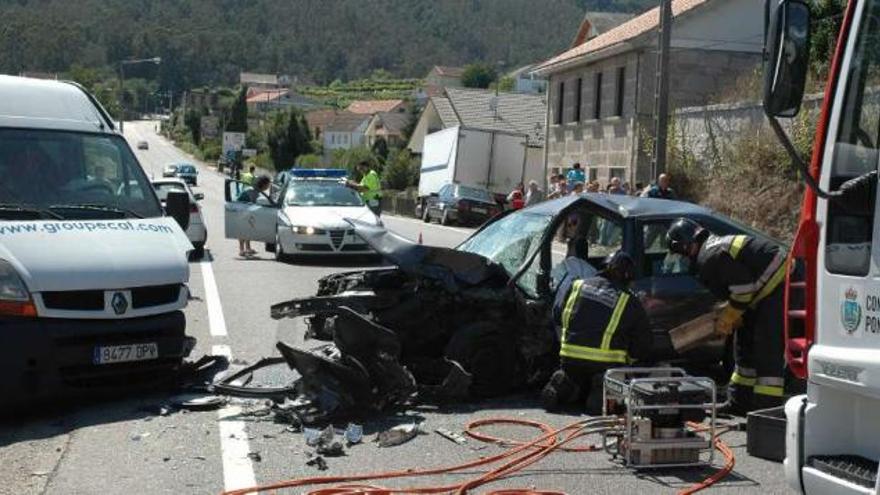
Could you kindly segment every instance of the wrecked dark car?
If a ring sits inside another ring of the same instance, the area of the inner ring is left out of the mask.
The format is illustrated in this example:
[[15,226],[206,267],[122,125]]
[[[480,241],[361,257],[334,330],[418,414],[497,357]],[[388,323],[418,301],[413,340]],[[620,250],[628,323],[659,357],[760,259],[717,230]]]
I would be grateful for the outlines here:
[[632,254],[637,263],[637,279],[633,286],[650,316],[655,337],[655,360],[704,369],[715,368],[721,378],[729,361],[730,343],[721,338],[679,356],[672,348],[668,330],[710,311],[716,301],[691,273],[687,259],[666,253],[664,234],[674,219],[683,216],[695,219],[718,234],[763,235],[703,207],[683,202],[598,194],[589,194],[550,201],[491,219],[456,249],[418,245],[383,229],[354,222],[356,230],[392,267],[340,273],[321,278],[316,296],[292,300],[271,307],[275,319],[305,317],[308,337],[333,343],[317,350],[305,351],[279,341],[278,347],[287,363],[300,372],[296,393],[318,410],[377,409],[418,396],[441,399],[498,396],[529,386],[541,386],[558,363],[558,340],[551,314],[556,288],[567,270],[566,258],[577,255],[597,269],[606,255],[620,248]]

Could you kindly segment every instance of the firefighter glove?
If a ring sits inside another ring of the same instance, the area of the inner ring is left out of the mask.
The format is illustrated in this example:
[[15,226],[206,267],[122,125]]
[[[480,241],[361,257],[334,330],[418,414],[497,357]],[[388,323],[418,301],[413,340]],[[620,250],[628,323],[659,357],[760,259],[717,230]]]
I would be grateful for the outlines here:
[[715,323],[715,328],[716,334],[727,336],[731,334],[736,329],[742,325],[742,319],[743,311],[734,307],[729,304],[725,304],[720,311]]

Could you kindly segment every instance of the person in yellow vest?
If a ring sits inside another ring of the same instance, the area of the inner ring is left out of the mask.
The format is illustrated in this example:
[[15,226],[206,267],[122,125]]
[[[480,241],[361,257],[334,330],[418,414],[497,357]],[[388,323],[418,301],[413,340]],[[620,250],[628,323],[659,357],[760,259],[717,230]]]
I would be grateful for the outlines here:
[[240,178],[241,182],[247,185],[252,186],[254,185],[255,175],[255,167],[251,166],[248,172],[243,173]]
[[380,176],[370,164],[368,161],[361,161],[357,166],[357,171],[361,174],[361,178],[360,182],[348,181],[347,185],[360,193],[362,198],[370,210],[378,216],[381,216],[381,183]]
[[635,263],[625,251],[616,251],[606,258],[604,268],[597,275],[584,279],[575,280],[567,287],[559,287],[567,293],[557,299],[553,311],[554,320],[560,325],[560,367],[552,376],[542,391],[542,400],[546,410],[552,411],[562,405],[585,399],[587,414],[601,414],[604,373],[607,369],[628,366],[634,359],[645,360],[650,358],[653,339],[647,315],[638,297],[628,288],[634,277]]

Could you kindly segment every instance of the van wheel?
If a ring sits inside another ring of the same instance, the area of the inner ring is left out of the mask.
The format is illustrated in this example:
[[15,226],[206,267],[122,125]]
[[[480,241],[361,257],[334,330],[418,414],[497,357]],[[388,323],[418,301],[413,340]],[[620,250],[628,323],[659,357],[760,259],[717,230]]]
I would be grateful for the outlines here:
[[271,253],[275,253],[276,251],[276,244],[274,243],[267,243],[266,242],[265,247],[266,252]]

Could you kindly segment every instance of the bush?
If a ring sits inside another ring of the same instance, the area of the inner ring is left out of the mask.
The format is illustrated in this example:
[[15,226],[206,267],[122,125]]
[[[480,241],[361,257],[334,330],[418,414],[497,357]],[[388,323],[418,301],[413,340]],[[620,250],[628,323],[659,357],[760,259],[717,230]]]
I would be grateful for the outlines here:
[[201,142],[199,146],[200,154],[199,158],[205,161],[212,162],[218,159],[222,150],[221,143],[217,140],[210,140],[206,139]]
[[417,183],[419,173],[417,161],[412,156],[407,148],[402,150],[395,150],[390,154],[385,167],[383,181],[387,189],[399,190],[403,190]]

